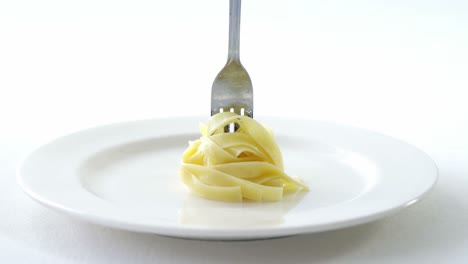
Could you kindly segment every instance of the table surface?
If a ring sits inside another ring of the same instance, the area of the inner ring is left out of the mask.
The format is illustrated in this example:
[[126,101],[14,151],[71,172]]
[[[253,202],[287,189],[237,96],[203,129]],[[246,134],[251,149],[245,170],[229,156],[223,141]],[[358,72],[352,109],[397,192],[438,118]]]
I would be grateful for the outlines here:
[[42,207],[27,197],[16,184],[15,171],[21,160],[34,148],[61,135],[98,125],[131,120],[161,117],[208,114],[210,90],[213,79],[225,62],[227,49],[227,21],[228,1],[103,1],[32,1],[0,1],[0,263],[13,263],[295,263],[468,263],[468,250],[468,107],[465,91],[468,87],[468,1],[266,1],[244,1],[241,36],[241,57],[254,82],[256,115],[295,116],[336,122],[371,129],[403,140],[427,152],[438,165],[440,177],[436,186],[425,199],[393,216],[364,225],[334,231],[269,240],[245,242],[216,242],[183,240],[111,229],[79,221]]

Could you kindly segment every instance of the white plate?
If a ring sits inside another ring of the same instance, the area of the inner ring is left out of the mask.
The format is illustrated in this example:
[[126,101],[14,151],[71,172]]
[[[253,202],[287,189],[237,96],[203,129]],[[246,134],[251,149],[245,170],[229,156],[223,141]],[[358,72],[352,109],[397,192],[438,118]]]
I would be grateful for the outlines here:
[[402,142],[370,131],[323,122],[275,118],[265,118],[259,119],[273,129],[283,154],[287,173],[302,177],[310,187],[309,193],[286,197],[283,202],[233,204],[206,200],[194,196],[179,180],[178,171],[181,154],[187,146],[187,141],[198,138],[198,124],[207,118],[184,117],[178,118],[138,121],[104,126],[86,130],[60,138],[36,150],[23,163],[18,172],[18,182],[28,195],[42,204],[75,217],[106,226],[130,230],[184,238],[231,240],[268,238],[336,229],[376,220],[416,202],[433,187],[437,179],[437,168],[429,157],[417,149]]

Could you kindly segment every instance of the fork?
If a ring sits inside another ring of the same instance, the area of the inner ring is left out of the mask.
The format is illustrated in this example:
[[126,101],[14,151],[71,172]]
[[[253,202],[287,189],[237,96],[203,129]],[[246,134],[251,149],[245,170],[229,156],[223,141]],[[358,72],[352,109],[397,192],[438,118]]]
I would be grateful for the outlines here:
[[251,79],[248,73],[241,63],[239,53],[241,0],[230,0],[229,34],[229,40],[228,59],[226,64],[216,77],[212,85],[211,98],[211,115],[227,111],[234,112],[240,115],[244,115],[253,118],[253,91]]

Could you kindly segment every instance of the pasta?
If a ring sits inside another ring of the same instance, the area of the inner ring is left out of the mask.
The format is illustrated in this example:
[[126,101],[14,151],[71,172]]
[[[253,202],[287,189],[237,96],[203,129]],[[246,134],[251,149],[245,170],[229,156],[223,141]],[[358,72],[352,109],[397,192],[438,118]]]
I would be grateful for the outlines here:
[[[272,131],[251,118],[227,112],[214,115],[208,120],[207,125],[200,124],[201,138],[190,142],[182,157],[180,172],[182,180],[195,194],[208,199],[232,202],[240,202],[244,199],[256,201],[280,201],[284,194],[309,190],[301,180],[290,177],[284,172],[282,156],[279,148],[274,139]],[[225,134],[224,127],[232,123],[236,124],[238,128],[235,132]]]

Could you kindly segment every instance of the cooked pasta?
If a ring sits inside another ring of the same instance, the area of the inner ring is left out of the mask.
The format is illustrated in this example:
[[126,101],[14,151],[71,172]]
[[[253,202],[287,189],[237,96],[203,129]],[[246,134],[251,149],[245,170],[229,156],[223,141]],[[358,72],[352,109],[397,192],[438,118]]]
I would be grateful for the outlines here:
[[[195,194],[209,199],[232,202],[240,202],[244,199],[259,201],[280,201],[284,194],[308,190],[307,186],[301,181],[290,177],[284,172],[282,156],[279,148],[274,139],[272,131],[251,118],[227,112],[214,115],[208,120],[207,125],[199,125],[202,136],[200,139],[190,142],[188,147],[183,154],[180,172],[182,180]],[[223,130],[226,126],[233,123],[238,124],[235,132],[227,133]]]

